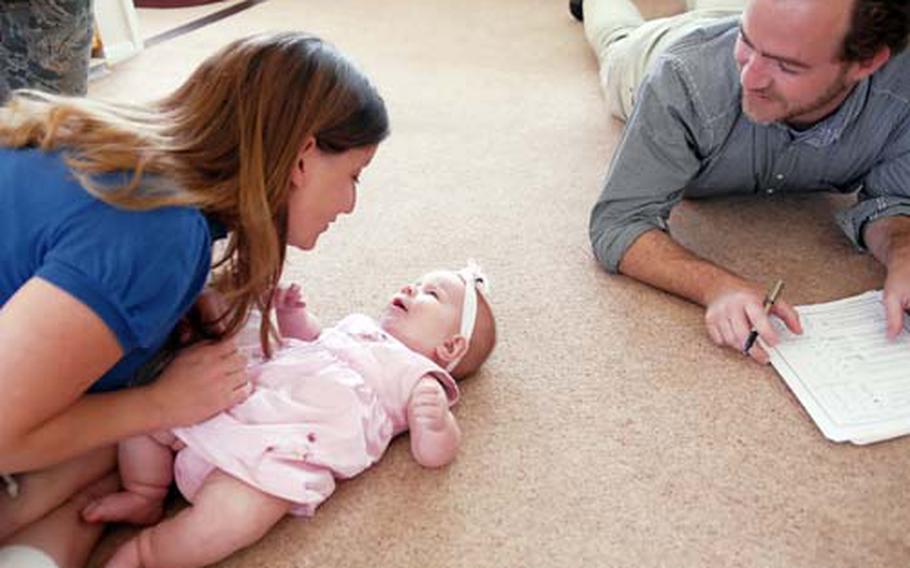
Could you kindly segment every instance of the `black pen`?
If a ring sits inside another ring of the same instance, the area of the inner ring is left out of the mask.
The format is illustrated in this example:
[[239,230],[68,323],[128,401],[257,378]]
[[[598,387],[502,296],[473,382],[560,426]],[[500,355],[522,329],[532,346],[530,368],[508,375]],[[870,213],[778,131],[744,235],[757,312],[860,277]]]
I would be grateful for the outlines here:
[[[769,290],[763,302],[763,309],[765,314],[768,314],[776,301],[782,289],[784,284],[782,280],[777,280],[775,284]],[[758,331],[753,328],[748,337],[742,352],[746,355],[754,344],[758,337]]]

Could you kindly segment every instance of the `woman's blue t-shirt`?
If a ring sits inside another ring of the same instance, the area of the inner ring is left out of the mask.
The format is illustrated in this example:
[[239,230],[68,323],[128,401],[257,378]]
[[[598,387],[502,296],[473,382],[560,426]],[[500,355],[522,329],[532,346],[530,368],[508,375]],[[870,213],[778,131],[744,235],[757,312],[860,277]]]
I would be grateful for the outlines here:
[[194,208],[167,207],[144,211],[129,211],[113,207],[89,194],[73,176],[59,153],[30,149],[0,149],[0,307],[30,278],[37,276],[64,290],[93,310],[115,334],[124,353],[123,358],[91,387],[91,391],[104,391],[125,387],[134,373],[160,349],[177,322],[193,303],[204,285],[211,264],[211,237],[204,214]]

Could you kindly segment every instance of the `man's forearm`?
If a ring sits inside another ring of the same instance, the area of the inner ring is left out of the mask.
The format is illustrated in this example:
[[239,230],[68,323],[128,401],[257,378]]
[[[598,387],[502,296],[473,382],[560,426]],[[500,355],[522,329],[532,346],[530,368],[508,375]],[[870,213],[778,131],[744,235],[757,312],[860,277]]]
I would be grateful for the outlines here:
[[623,274],[655,287],[702,305],[706,306],[718,295],[733,288],[750,287],[749,283],[731,272],[701,258],[677,243],[666,233],[655,229],[640,236],[625,253],[619,266],[619,271]]
[[864,232],[864,241],[870,251],[886,268],[887,272],[883,286],[883,302],[885,310],[887,336],[894,339],[904,327],[906,313],[910,308],[910,217],[898,216],[879,219],[869,223]]
[[874,257],[880,261],[889,271],[900,265],[910,264],[910,217],[902,216],[897,216],[879,219],[870,223],[864,232],[864,240],[867,247]]

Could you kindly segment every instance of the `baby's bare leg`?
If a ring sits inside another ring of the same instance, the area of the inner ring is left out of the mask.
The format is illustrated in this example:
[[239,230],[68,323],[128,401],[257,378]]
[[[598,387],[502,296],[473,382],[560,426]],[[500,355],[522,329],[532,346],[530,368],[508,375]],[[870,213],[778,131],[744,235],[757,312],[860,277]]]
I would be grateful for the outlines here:
[[123,488],[122,492],[111,494],[93,502],[83,510],[82,516],[87,522],[126,522],[142,525],[152,524],[160,520],[163,513],[163,502],[173,478],[173,453],[171,446],[176,439],[169,433],[160,433],[153,435],[146,435],[130,438],[121,442],[118,447],[118,462]]
[[291,509],[290,502],[263,492],[216,469],[207,477],[193,504],[174,517],[144,530],[140,534],[121,546],[107,564],[105,568],[193,568],[212,564],[257,541]]

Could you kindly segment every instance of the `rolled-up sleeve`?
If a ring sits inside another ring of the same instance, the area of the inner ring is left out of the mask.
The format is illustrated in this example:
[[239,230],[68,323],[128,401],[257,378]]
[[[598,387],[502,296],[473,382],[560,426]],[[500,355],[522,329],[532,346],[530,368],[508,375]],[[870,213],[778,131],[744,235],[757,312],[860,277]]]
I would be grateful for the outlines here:
[[903,131],[885,150],[879,163],[867,174],[857,195],[858,201],[853,207],[838,213],[837,220],[840,227],[857,248],[865,250],[863,234],[868,223],[885,217],[902,216],[910,216],[910,120],[907,120]]
[[681,200],[684,189],[699,171],[701,160],[699,139],[710,135],[699,118],[699,99],[678,60],[663,57],[658,59],[638,93],[634,109],[606,176],[602,192],[591,212],[589,233],[594,255],[607,270],[615,273],[628,248],[644,233],[654,229],[667,230],[667,221],[673,207]]

